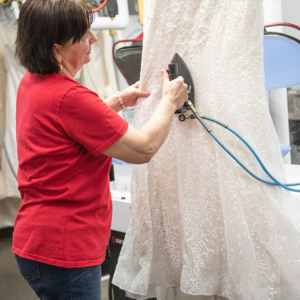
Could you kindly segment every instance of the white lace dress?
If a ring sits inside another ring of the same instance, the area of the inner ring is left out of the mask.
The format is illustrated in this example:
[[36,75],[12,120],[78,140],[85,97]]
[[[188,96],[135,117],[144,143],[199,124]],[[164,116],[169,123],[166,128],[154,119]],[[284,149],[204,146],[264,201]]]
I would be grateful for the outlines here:
[[[150,163],[134,167],[132,182],[132,216],[113,282],[136,298],[162,297],[167,298],[172,287],[188,295],[219,295],[232,300],[300,300],[300,213],[289,192],[283,189],[262,184],[251,177],[219,146],[196,120],[179,122],[177,114],[173,120],[172,127],[168,139]],[[135,113],[135,124],[139,128],[148,120],[160,101],[162,92],[162,81],[160,70],[167,67],[176,51],[189,67],[195,84],[196,106],[199,112],[223,121],[242,135],[256,150],[269,170],[281,181],[286,181],[279,144],[269,113],[268,104],[265,98],[263,64],[263,9],[261,0],[145,0],[144,43],[141,78],[142,88],[150,90],[152,96],[138,103]],[[210,127],[229,149],[257,175],[266,178],[258,164],[244,145],[225,129],[211,123]]]

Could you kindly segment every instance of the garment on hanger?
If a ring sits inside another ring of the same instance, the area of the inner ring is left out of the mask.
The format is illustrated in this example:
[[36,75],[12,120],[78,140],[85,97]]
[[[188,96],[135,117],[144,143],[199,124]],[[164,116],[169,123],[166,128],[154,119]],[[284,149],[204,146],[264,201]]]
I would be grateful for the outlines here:
[[[4,50],[4,54],[5,66],[7,74],[6,79],[6,87],[5,116],[6,114],[5,139],[6,147],[7,147],[12,164],[16,173],[17,173],[18,167],[17,146],[16,143],[16,103],[18,88],[21,80],[27,71],[19,65],[15,56],[15,44],[6,44]],[[18,190],[18,183],[11,170],[4,155],[3,157],[2,164],[2,168],[4,179],[6,197],[20,197],[20,194]]]
[[10,43],[14,43],[16,38],[17,27],[2,23],[0,23],[0,106],[3,113],[1,116],[2,118],[2,122],[5,123],[4,112],[5,108],[6,92],[6,73],[7,73],[4,60],[4,49],[5,45]]
[[[246,173],[210,136],[196,119],[180,122],[175,114],[168,138],[150,163],[134,167],[132,181],[132,204],[131,219],[113,281],[114,284],[127,291],[127,295],[139,299],[155,297],[169,298],[169,290],[173,288],[189,296],[218,295],[231,300],[297,300],[300,296],[300,212],[291,194],[282,188],[269,186],[259,182]],[[163,81],[159,70],[167,67],[176,51],[182,57],[191,72],[195,86],[196,107],[199,112],[227,123],[250,143],[271,172],[279,181],[287,182],[278,139],[269,113],[264,86],[263,49],[263,13],[262,0],[174,0],[170,1],[154,0],[145,0],[144,23],[144,43],[141,73],[141,87],[150,91],[148,99],[140,99],[135,111],[135,126],[140,129],[150,117],[161,100]],[[248,168],[261,177],[267,179],[264,173],[248,149],[229,132],[210,122],[210,127],[221,140]]]
[[112,52],[111,50],[113,46],[113,40],[110,35],[108,30],[102,31],[96,32],[96,34],[98,41],[92,45],[91,60],[89,64],[84,65],[81,71],[80,80],[83,85],[97,93],[101,99],[105,99],[118,92],[117,84],[115,68],[113,62]]
[[[5,85],[4,93],[6,101],[2,104],[5,104],[5,123],[3,122],[5,129],[5,134],[4,134],[6,146],[12,163],[16,172],[17,172],[18,164],[16,138],[16,100],[18,88],[20,82],[25,73],[25,69],[19,65],[15,57],[15,44],[6,44],[3,50],[6,76],[4,81]],[[21,203],[19,190],[18,192],[17,182],[9,166],[3,150],[2,151],[0,179],[0,228],[14,225],[15,217]]]
[[[17,88],[21,77],[18,77],[18,71],[13,70],[12,67],[15,64],[14,49],[13,43],[15,43],[17,27],[4,23],[0,23],[0,110],[3,129],[5,134],[5,138],[8,144],[10,144],[8,151],[13,160],[16,171],[18,164],[16,157],[16,144],[14,135],[15,129],[15,105]],[[21,201],[16,182],[7,163],[4,152],[0,146],[1,152],[0,187],[0,228],[11,226],[13,226],[16,214],[20,206]],[[10,78],[8,83],[7,77]],[[5,45],[10,44],[9,47]],[[10,116],[6,116],[7,113]]]
[[17,18],[14,12],[14,10],[17,8],[12,6],[11,4],[1,4],[0,7],[0,23],[3,24],[7,24],[11,26],[13,26],[17,25]]
[[[11,57],[14,61],[14,54],[10,55],[10,51],[8,47],[6,50],[6,45],[15,42],[16,36],[16,31],[17,27],[6,24],[0,23],[0,110],[3,129],[4,133],[6,132],[6,128],[14,125],[15,123],[15,117],[12,119],[6,119],[6,108],[11,105],[6,103],[7,99],[9,102],[9,99],[15,103],[16,99],[11,99],[11,95],[7,89],[8,82],[7,81],[7,76],[11,77],[13,74],[8,75],[7,65],[10,65],[9,60],[10,62]],[[1,153],[1,159],[0,182],[0,200],[8,196],[6,190],[6,183],[7,173],[3,174],[3,169],[7,167],[3,165],[6,159],[3,150]],[[7,171],[10,172],[8,165],[6,166],[8,167]],[[14,191],[18,192],[17,187]],[[5,59],[6,54],[9,56]],[[16,152],[16,144],[14,149]],[[0,146],[2,143],[0,140]],[[17,169],[17,164],[15,166]],[[16,90],[18,86],[17,84]]]

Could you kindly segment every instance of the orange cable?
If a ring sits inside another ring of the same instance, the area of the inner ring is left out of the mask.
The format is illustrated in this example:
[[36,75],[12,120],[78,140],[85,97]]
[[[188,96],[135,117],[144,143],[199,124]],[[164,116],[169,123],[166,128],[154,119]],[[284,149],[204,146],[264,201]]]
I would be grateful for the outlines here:
[[269,24],[264,26],[265,28],[272,27],[281,26],[285,26],[290,27],[296,29],[300,31],[300,26],[298,26],[294,24],[290,23],[283,22],[281,23],[277,23]]
[[107,0],[104,0],[104,3],[103,3],[97,8],[93,10],[92,9],[92,13],[95,13],[99,11],[104,8],[107,3]]

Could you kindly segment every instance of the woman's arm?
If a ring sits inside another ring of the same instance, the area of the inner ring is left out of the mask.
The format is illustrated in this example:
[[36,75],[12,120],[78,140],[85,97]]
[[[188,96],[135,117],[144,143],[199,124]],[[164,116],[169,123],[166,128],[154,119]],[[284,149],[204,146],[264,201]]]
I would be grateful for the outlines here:
[[104,152],[105,155],[119,159],[129,163],[137,164],[141,164],[149,162],[159,149],[164,142],[168,135],[173,117],[176,110],[182,107],[184,103],[188,98],[187,86],[181,76],[175,80],[170,82],[168,78],[168,74],[164,71],[162,71],[164,82],[163,96],[159,105],[147,123],[139,130],[136,129],[130,126],[124,135],[120,139]]
[[139,89],[139,82],[138,82],[133,85],[127,88],[118,95],[119,96],[115,95],[110,97],[103,101],[107,104],[107,105],[113,109],[117,113],[122,110],[122,108],[119,101],[119,98],[121,98],[126,107],[136,106],[136,102],[139,97],[147,97],[151,94],[147,91],[143,91]]
[[122,108],[119,102],[117,95],[114,95],[110,97],[103,101],[106,103],[106,104],[116,112],[118,113],[118,112],[122,110]]

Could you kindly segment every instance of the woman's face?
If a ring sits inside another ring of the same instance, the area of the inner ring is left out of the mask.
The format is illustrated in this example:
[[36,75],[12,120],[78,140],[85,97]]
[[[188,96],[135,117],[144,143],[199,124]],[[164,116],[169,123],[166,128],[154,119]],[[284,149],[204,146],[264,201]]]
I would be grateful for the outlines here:
[[90,29],[78,43],[72,44],[72,40],[65,46],[61,48],[58,52],[59,56],[59,60],[63,66],[63,70],[65,69],[74,77],[77,72],[81,69],[84,64],[87,64],[90,60],[91,49],[92,49],[91,45],[97,41],[97,38],[94,33]]

